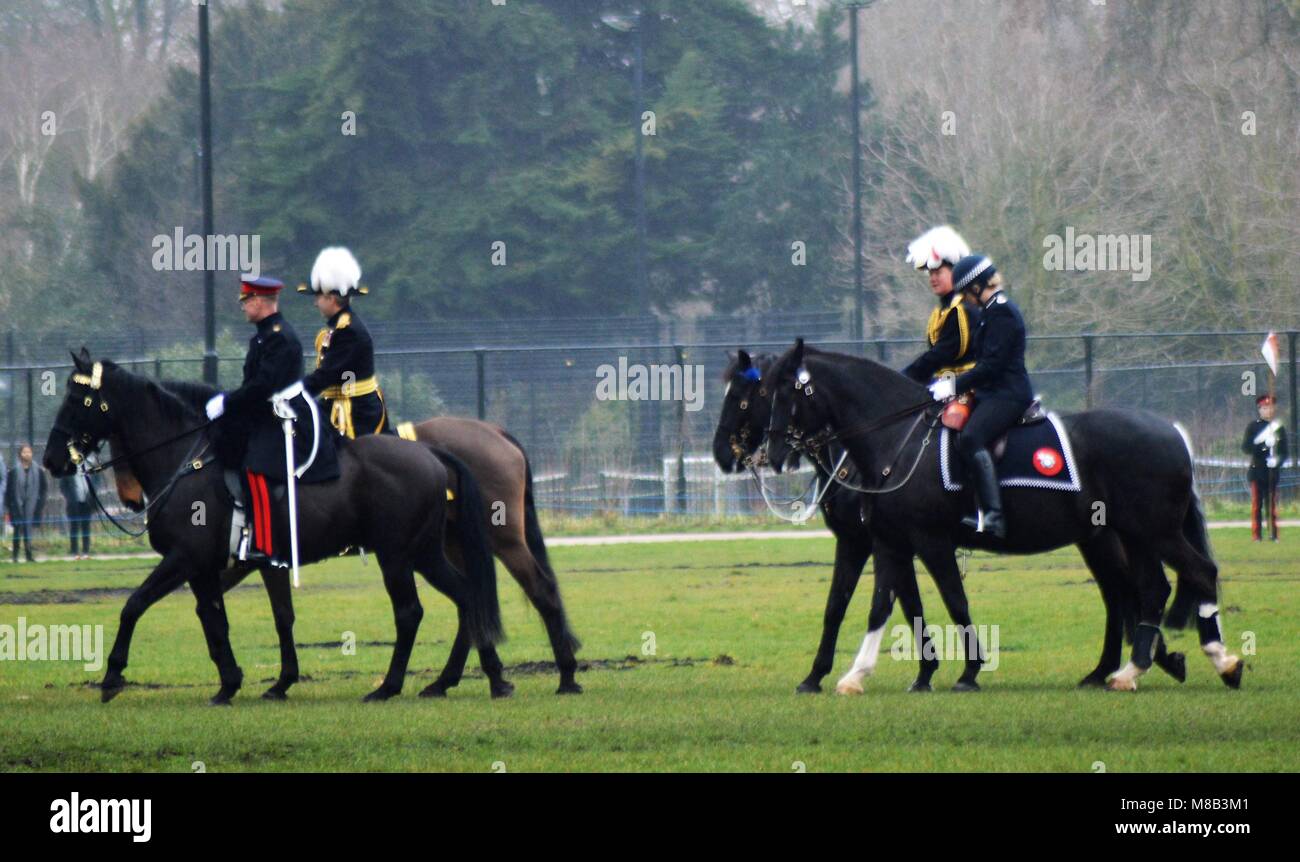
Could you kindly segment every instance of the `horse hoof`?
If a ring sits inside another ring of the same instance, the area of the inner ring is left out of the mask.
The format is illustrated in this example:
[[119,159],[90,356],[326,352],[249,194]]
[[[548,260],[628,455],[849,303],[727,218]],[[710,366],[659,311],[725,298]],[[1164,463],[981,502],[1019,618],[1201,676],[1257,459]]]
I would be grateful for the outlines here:
[[103,684],[101,688],[101,703],[107,703],[111,701],[125,689],[126,685],[125,680],[119,680],[115,682]]
[[491,695],[492,699],[503,699],[511,697],[514,693],[515,687],[512,683],[503,680],[500,684],[495,684],[491,686]]
[[232,706],[232,695],[224,692],[219,692],[209,700],[209,706]]
[[960,680],[954,684],[952,691],[957,692],[977,692],[981,690],[979,685],[974,681],[968,681]]
[[1095,671],[1082,679],[1077,685],[1078,688],[1100,688],[1106,686],[1106,673]]
[[1162,668],[1173,678],[1180,683],[1186,682],[1186,659],[1184,654],[1180,652],[1170,652],[1167,656],[1165,664]]
[[861,683],[855,680],[841,680],[836,686],[836,693],[840,695],[861,695],[865,693],[864,688]]
[[584,692],[582,686],[575,681],[569,682],[562,682],[556,692],[557,695],[576,694],[580,694]]
[[262,699],[270,701],[287,701],[287,694],[284,690],[274,687],[264,692],[261,696]]
[[1109,681],[1107,685],[1108,690],[1113,691],[1118,691],[1137,692],[1137,680],[1124,677],[1116,676]]
[[932,686],[929,682],[914,681],[907,689],[908,692],[932,692]]
[[1237,658],[1233,669],[1220,674],[1221,678],[1226,685],[1233,689],[1239,689],[1245,665],[1241,659]]
[[795,691],[798,694],[813,694],[820,693],[822,690],[819,682],[811,681],[807,680],[798,685]]
[[447,697],[447,687],[442,683],[435,681],[419,692],[419,697],[426,698],[443,698]]
[[384,702],[399,694],[401,692],[391,690],[383,686],[381,686],[368,694],[363,698],[363,702]]

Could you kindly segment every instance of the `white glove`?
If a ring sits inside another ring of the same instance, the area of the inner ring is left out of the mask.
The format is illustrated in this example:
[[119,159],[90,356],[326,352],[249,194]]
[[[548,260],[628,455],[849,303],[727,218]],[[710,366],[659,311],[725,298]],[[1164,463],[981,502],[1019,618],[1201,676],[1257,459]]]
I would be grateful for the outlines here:
[[224,394],[219,394],[209,399],[205,406],[205,411],[209,420],[215,420],[224,414]]
[[955,379],[947,376],[934,382],[928,387],[935,401],[943,402],[955,396]]
[[1271,469],[1279,467],[1279,458],[1275,457],[1270,457],[1266,459],[1266,463],[1267,467]]
[[303,382],[300,380],[275,393],[271,397],[273,401],[277,400],[288,401],[304,392]]

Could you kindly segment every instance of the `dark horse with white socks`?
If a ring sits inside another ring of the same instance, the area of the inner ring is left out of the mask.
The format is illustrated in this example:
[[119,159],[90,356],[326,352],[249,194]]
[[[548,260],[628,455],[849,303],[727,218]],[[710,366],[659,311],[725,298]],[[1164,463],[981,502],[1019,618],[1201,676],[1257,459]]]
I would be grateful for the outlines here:
[[[918,556],[937,581],[953,621],[966,631],[967,665],[955,688],[974,691],[983,655],[970,618],[955,557],[957,545],[1011,553],[1034,553],[1077,544],[1109,605],[1125,594],[1135,597],[1137,618],[1131,661],[1108,679],[1112,690],[1135,690],[1138,679],[1165,649],[1159,627],[1169,589],[1161,564],[1169,564],[1178,573],[1180,597],[1174,607],[1196,606],[1202,647],[1227,685],[1238,687],[1245,664],[1224,647],[1217,611],[1217,568],[1211,556],[1203,513],[1193,487],[1190,448],[1177,428],[1156,416],[1133,410],[1096,410],[1062,417],[1077,463],[1082,491],[1070,493],[1033,488],[1011,488],[1004,492],[1009,534],[1002,542],[974,532],[960,523],[973,506],[970,490],[955,495],[942,489],[936,447],[928,446],[933,406],[925,387],[871,360],[807,348],[801,339],[770,368],[766,383],[773,396],[767,444],[769,460],[777,469],[797,452],[818,461],[820,451],[833,442],[844,446],[876,495],[869,516],[878,576],[895,585],[915,578],[913,556]],[[1108,614],[1103,662],[1083,683],[1100,685],[1117,662],[1125,613]],[[858,691],[865,670],[856,662],[840,685]],[[883,631],[870,631],[863,649],[878,643]]]
[[[853,489],[863,481],[855,468],[848,470],[844,484],[833,481],[828,468],[839,460],[836,443],[812,459],[820,481],[832,483],[819,502],[825,523],[836,538],[835,561],[823,619],[823,631],[811,671],[795,690],[800,693],[820,692],[822,678],[832,670],[839,629],[873,546],[868,519],[872,496]],[[755,456],[766,439],[771,413],[772,393],[765,383],[776,357],[764,354],[752,357],[743,349],[739,350],[723,374],[727,386],[713,444],[715,460],[724,473],[756,468]],[[922,641],[918,650],[920,671],[910,690],[927,691],[938,664],[934,651],[926,648],[929,639],[915,577],[904,577],[902,583],[890,584],[879,570],[876,574],[867,631],[880,632],[891,616],[896,596],[909,620],[918,620]],[[1097,575],[1108,617],[1101,660],[1080,685],[1100,684],[1118,667],[1125,630],[1131,636],[1136,620],[1136,603],[1126,582],[1109,569],[1101,569]],[[861,680],[875,666],[880,640],[868,637],[841,689],[843,693],[861,693]],[[1185,678],[1185,659],[1180,652],[1166,652],[1162,643],[1155,658],[1155,663],[1181,683]],[[952,584],[939,581],[940,589],[964,590],[960,581]],[[948,594],[946,603],[957,597]]]
[[[241,687],[243,676],[232,651],[220,580],[229,558],[229,528],[232,512],[220,465],[213,461],[203,413],[155,383],[106,361],[93,363],[84,349],[73,356],[75,368],[48,440],[44,464],[55,476],[71,475],[81,457],[112,437],[149,500],[148,539],[163,559],[127,602],[101,687],[105,702],[122,690],[132,630],[146,608],[182,580],[190,584],[211,657],[219,669],[221,687],[211,702],[226,705]],[[493,646],[503,638],[485,508],[474,479],[453,461],[449,468],[424,445],[378,435],[355,440],[339,451],[340,479],[298,487],[300,558],[307,562],[322,560],[355,545],[373,550],[392,602],[397,632],[395,648],[384,682],[365,699],[385,700],[400,693],[422,614],[413,575],[417,571],[458,605],[460,622],[485,660],[484,669],[495,684],[502,668]],[[448,520],[447,490],[453,478],[459,486],[460,516],[454,523],[465,571],[454,569],[443,552]]]

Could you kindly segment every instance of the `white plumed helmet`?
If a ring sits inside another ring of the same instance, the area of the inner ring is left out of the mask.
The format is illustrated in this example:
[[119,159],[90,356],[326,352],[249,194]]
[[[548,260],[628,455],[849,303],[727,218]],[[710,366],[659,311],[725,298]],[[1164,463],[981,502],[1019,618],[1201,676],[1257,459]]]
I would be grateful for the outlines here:
[[970,254],[970,247],[962,237],[950,226],[944,225],[929,230],[909,244],[906,261],[917,269],[937,269],[943,264],[955,265],[961,258]]
[[333,292],[345,297],[352,292],[367,293],[364,289],[359,288],[361,269],[357,260],[347,248],[338,246],[324,248],[318,255],[312,268],[310,280],[312,293]]

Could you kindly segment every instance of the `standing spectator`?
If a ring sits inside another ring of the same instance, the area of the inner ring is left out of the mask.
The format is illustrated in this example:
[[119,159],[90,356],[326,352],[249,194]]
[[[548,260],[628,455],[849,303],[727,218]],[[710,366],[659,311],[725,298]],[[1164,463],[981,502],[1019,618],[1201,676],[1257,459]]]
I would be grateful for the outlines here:
[[[60,491],[64,498],[69,531],[70,553],[75,560],[90,559],[90,528],[93,512],[93,506],[90,496],[89,478],[86,474],[78,472],[59,479]],[[77,545],[78,534],[82,540],[80,554]]]
[[1256,399],[1260,417],[1247,426],[1241,449],[1251,457],[1248,475],[1252,498],[1251,522],[1253,541],[1261,541],[1263,509],[1267,509],[1267,519],[1271,541],[1278,541],[1278,528],[1277,513],[1280,470],[1285,466],[1288,456],[1287,432],[1276,418],[1276,399],[1269,393]]
[[[6,490],[8,481],[8,472],[5,466],[4,460],[2,455],[0,455],[0,508],[7,508],[7,503],[8,499]],[[0,539],[3,539],[5,520],[3,513],[0,513]]]
[[39,523],[44,505],[47,491],[46,477],[43,468],[33,462],[33,450],[31,444],[25,444],[20,448],[19,461],[9,473],[5,504],[14,528],[13,545],[13,562],[18,561],[20,539],[25,546],[27,562],[34,562],[31,546],[31,532]]

